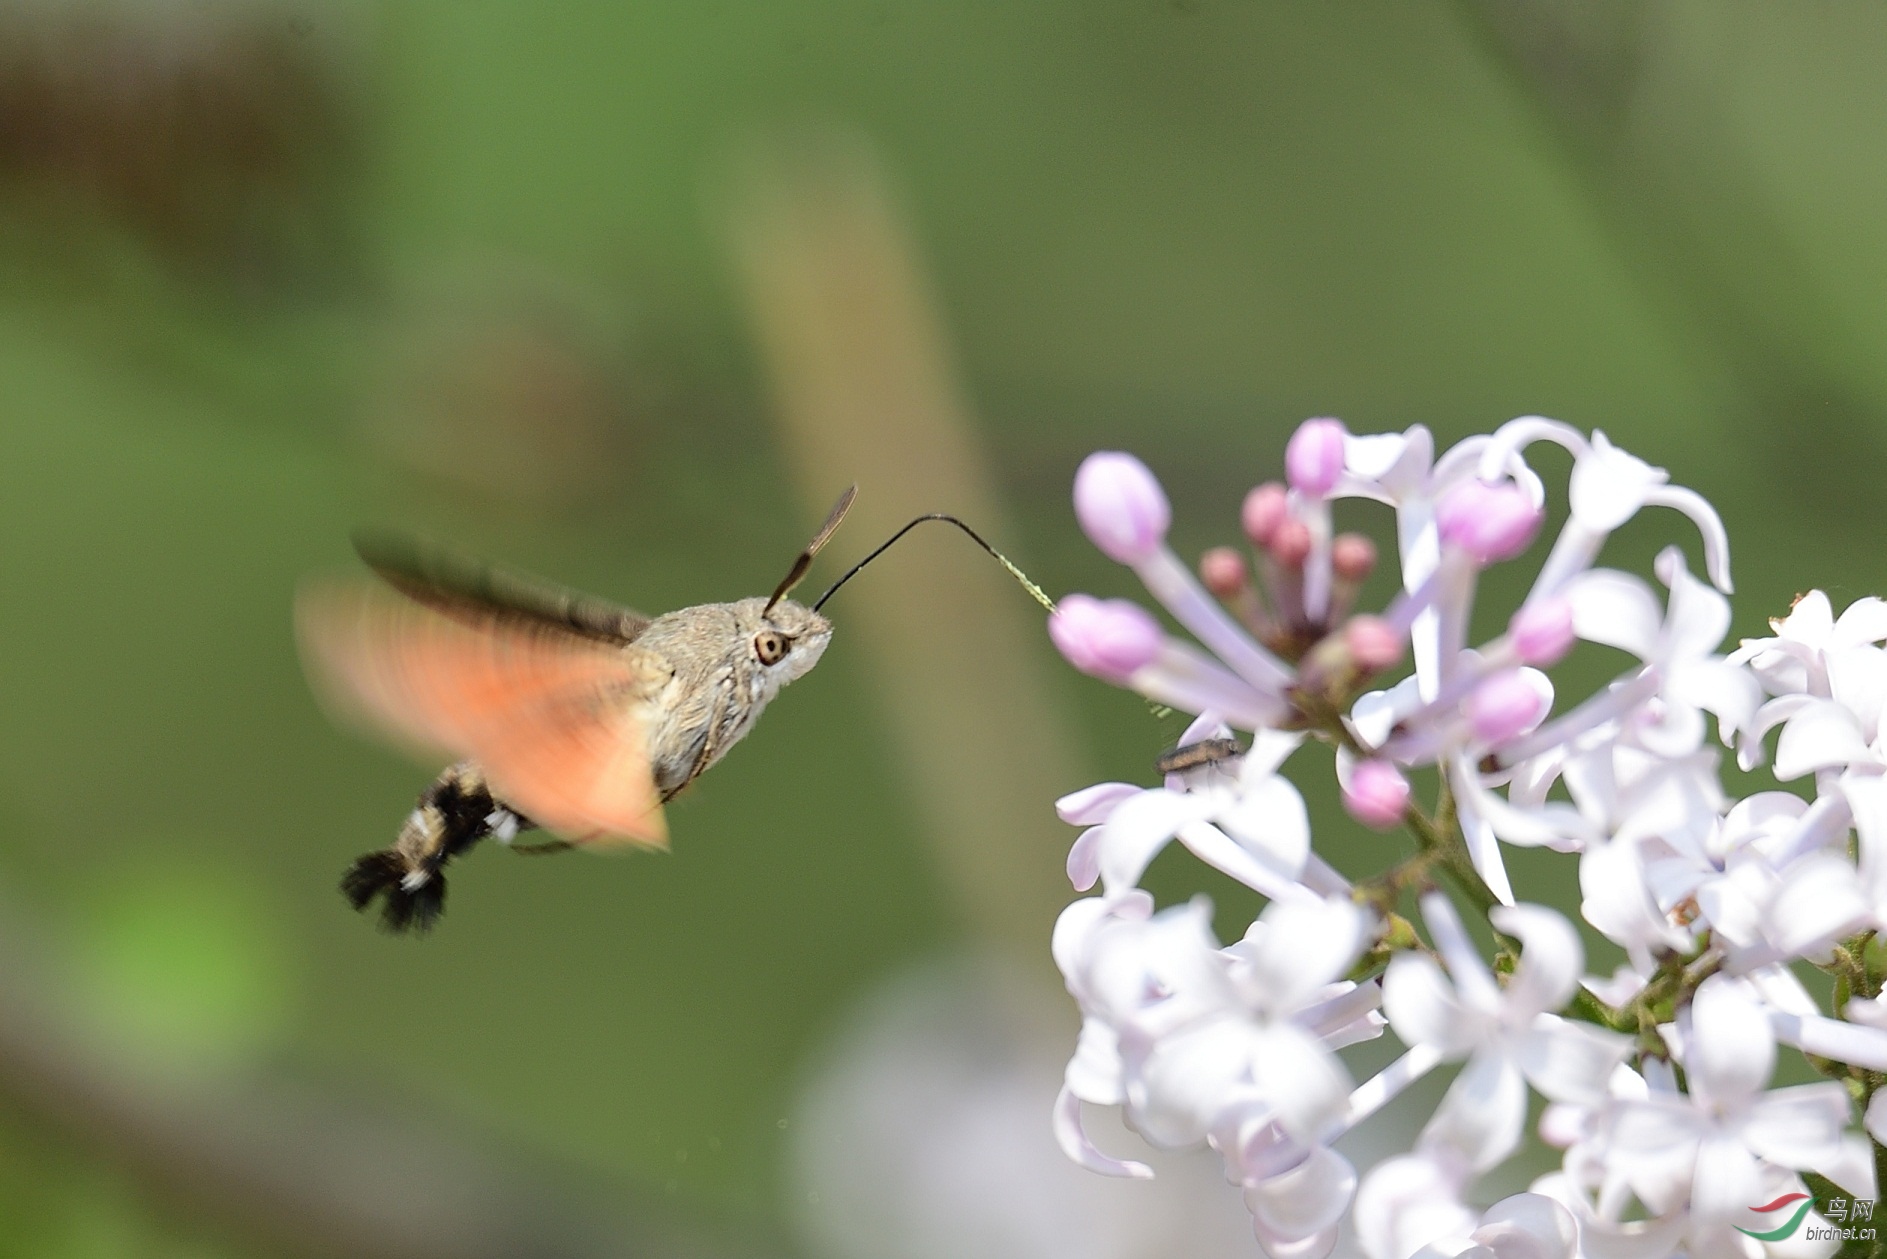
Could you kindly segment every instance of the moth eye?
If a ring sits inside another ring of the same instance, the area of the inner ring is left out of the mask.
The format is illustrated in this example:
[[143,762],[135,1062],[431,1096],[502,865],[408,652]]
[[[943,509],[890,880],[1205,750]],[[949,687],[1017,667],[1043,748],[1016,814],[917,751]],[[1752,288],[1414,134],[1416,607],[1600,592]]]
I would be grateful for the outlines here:
[[762,664],[770,666],[779,662],[788,653],[790,642],[784,635],[771,630],[765,630],[756,635],[754,642],[754,649],[757,657]]

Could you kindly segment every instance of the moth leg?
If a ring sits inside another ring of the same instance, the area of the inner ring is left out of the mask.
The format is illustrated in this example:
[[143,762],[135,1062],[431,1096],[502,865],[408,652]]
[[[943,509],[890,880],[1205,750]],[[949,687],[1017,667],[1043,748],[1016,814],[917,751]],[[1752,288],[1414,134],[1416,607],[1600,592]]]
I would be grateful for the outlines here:
[[512,844],[512,851],[526,856],[546,855],[575,850],[579,845],[566,840],[557,839],[525,844]]
[[383,898],[382,925],[391,932],[425,932],[443,912],[446,889],[443,868],[448,862],[488,836],[506,842],[533,823],[495,799],[479,768],[468,761],[450,766],[423,792],[392,847],[360,857],[342,877],[341,892],[357,910],[363,910],[377,897]]

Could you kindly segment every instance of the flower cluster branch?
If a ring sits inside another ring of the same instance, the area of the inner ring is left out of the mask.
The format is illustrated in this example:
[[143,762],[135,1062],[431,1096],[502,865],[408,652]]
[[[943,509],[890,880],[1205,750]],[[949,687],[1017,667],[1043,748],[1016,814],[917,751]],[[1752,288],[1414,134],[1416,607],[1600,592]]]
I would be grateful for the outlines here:
[[[1887,952],[1876,935],[1887,919],[1887,603],[1863,598],[1837,617],[1821,592],[1802,597],[1769,636],[1722,650],[1730,624],[1728,539],[1712,506],[1603,436],[1527,416],[1437,454],[1427,429],[1359,437],[1332,419],[1305,422],[1285,450],[1285,477],[1248,494],[1239,521],[1250,551],[1218,546],[1189,567],[1166,545],[1172,507],[1149,469],[1126,453],[1093,454],[1076,475],[1075,512],[1092,542],[1135,573],[1182,635],[1135,601],[1069,595],[1048,623],[1053,642],[1078,669],[1195,717],[1158,786],[1103,782],[1059,801],[1062,819],[1081,828],[1067,861],[1078,898],[1057,922],[1053,952],[1084,1020],[1054,1121],[1069,1156],[1108,1175],[1152,1174],[1087,1140],[1083,1105],[1113,1106],[1155,1146],[1211,1145],[1243,1192],[1259,1243],[1278,1259],[1326,1255],[1346,1225],[1371,1259],[1453,1256],[1475,1247],[1498,1256],[1760,1256],[1779,1244],[1765,1210],[1791,1195],[1874,1197],[1887,1169]],[[1351,878],[1320,855],[1286,762],[1310,740],[1329,746],[1345,811],[1361,827],[1408,834],[1373,873]],[[1237,942],[1218,941],[1206,899],[1160,909],[1139,882],[1154,857],[1173,842],[1269,901]],[[1481,574],[1529,554],[1547,517],[1548,488],[1527,457],[1543,441],[1572,453],[1564,522],[1497,637],[1470,641]],[[1619,946],[1627,961],[1609,976],[1586,974],[1582,929],[1553,908],[1517,901],[1502,853],[1516,845],[1561,852],[1578,875],[1582,926]],[[1359,1175],[1333,1143],[1427,1074],[1443,1068],[1454,1077],[1412,1148]],[[1646,508],[1670,508],[1696,530],[1704,576],[1670,545],[1645,577],[1598,564],[1609,535]],[[1342,498],[1369,498],[1393,510],[1399,587],[1383,608],[1357,607],[1378,550],[1365,536],[1336,530],[1333,507]],[[1519,1150],[1537,1097],[1539,1138],[1562,1152],[1560,1169],[1487,1209],[1472,1205],[1477,1181]],[[1590,695],[1561,696],[1552,673],[1580,640],[1619,649],[1629,666]],[[1404,1048],[1391,1065],[1359,1084],[1338,1050],[1391,1032]],[[1732,792],[1724,780],[1726,751],[1740,775],[1768,761],[1777,779],[1805,790]],[[1798,1050],[1825,1080],[1771,1089],[1779,1045]],[[1832,975],[1833,1001],[1824,1010],[1796,973],[1807,966]],[[1788,1253],[1833,1253],[1815,1226]],[[1492,956],[1484,959],[1462,915],[1484,922]],[[1436,775],[1435,799],[1416,800],[1414,770]]]

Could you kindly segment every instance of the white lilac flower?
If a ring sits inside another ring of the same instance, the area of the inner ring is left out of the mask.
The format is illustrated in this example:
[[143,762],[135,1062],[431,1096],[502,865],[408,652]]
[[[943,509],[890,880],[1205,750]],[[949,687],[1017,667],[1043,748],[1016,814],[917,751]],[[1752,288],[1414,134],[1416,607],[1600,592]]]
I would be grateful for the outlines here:
[[1083,1047],[1069,1067],[1068,1088],[1076,1098],[1104,1104],[1124,1104],[1134,1127],[1160,1146],[1187,1145],[1205,1139],[1222,1108],[1234,1102],[1261,1102],[1293,1136],[1309,1141],[1343,1112],[1351,1083],[1330,1049],[1371,1033],[1376,991],[1340,981],[1364,944],[1366,919],[1348,900],[1282,902],[1270,907],[1242,941],[1222,951],[1210,933],[1210,907],[1203,900],[1149,916],[1144,893],[1114,904],[1098,899],[1078,901],[1065,911],[1055,933],[1056,958],[1084,1015]]
[[[1175,837],[1205,862],[1273,898],[1297,893],[1309,856],[1309,825],[1302,798],[1291,783],[1277,774],[1278,765],[1301,743],[1301,736],[1263,730],[1244,754],[1169,776],[1169,785],[1145,790],[1119,783],[1101,784],[1064,798],[1056,806],[1064,821],[1093,826],[1071,850],[1068,871],[1076,889],[1086,891],[1099,878],[1109,896],[1134,887],[1151,860]],[[1189,729],[1182,744],[1231,733],[1209,713]]]
[[1572,1212],[1555,1200],[1535,1193],[1513,1195],[1478,1213],[1463,1202],[1464,1179],[1460,1168],[1419,1154],[1386,1159],[1369,1173],[1358,1192],[1355,1213],[1358,1240],[1369,1259],[1574,1259],[1579,1253],[1579,1230]]
[[1446,897],[1433,892],[1422,899],[1423,914],[1448,973],[1425,953],[1401,952],[1390,964],[1384,982],[1384,1009],[1396,1034],[1408,1044],[1433,1047],[1445,1060],[1468,1060],[1420,1138],[1423,1149],[1444,1148],[1472,1170],[1482,1171],[1502,1161],[1520,1143],[1530,1084],[1552,1101],[1594,1107],[1604,1100],[1608,1078],[1630,1048],[1626,1037],[1554,1016],[1575,993],[1583,965],[1583,951],[1574,928],[1555,912],[1535,905],[1501,906],[1491,915],[1495,926],[1521,940],[1525,948],[1508,984],[1502,989],[1473,948]]
[[1869,914],[1855,867],[1844,857],[1823,849],[1793,858],[1788,850],[1809,806],[1796,795],[1763,791],[1738,802],[1707,834],[1702,845],[1680,847],[1649,836],[1643,847],[1658,850],[1646,863],[1645,879],[1654,897],[1667,912],[1693,917],[1726,947],[1726,969],[1734,973],[1821,952],[1839,938],[1853,933]]
[[1746,639],[1732,658],[1736,663],[1747,663],[1769,692],[1777,696],[1797,694],[1827,697],[1831,694],[1826,666],[1830,655],[1887,641],[1887,601],[1871,597],[1854,601],[1835,619],[1828,596],[1817,589],[1797,599],[1787,617],[1771,619],[1775,637],[1763,639]]
[[1727,535],[1714,509],[1694,491],[1669,485],[1667,473],[1612,445],[1602,432],[1594,432],[1589,441],[1569,425],[1532,415],[1512,421],[1498,429],[1483,448],[1481,474],[1487,480],[1534,441],[1548,440],[1574,453],[1575,465],[1568,487],[1570,514],[1526,602],[1556,594],[1579,573],[1590,567],[1607,537],[1645,506],[1666,506],[1688,516],[1699,529],[1712,582],[1726,594],[1731,592]]
[[1643,662],[1643,672],[1662,702],[1655,709],[1657,723],[1639,722],[1638,743],[1673,756],[1689,753],[1701,743],[1704,730],[1703,709],[1716,715],[1724,742],[1749,723],[1761,699],[1760,687],[1753,675],[1715,653],[1730,626],[1729,600],[1689,574],[1680,550],[1668,548],[1659,554],[1654,569],[1670,591],[1667,606],[1661,609],[1648,584],[1633,575],[1606,569],[1588,571],[1568,584],[1564,595],[1572,605],[1575,630],[1580,638],[1625,650]]
[[1688,1092],[1654,1088],[1641,1100],[1622,1103],[1613,1111],[1598,1142],[1606,1171],[1625,1185],[1656,1216],[1685,1215],[1687,1242],[1694,1255],[1737,1253],[1741,1247],[1735,1232],[1775,1171],[1823,1170],[1843,1162],[1843,1135],[1851,1107],[1845,1088],[1833,1081],[1772,1090],[1765,1088],[1774,1068],[1776,1042],[1765,1011],[1737,981],[1720,976],[1703,981],[1690,1004],[1681,1036]]

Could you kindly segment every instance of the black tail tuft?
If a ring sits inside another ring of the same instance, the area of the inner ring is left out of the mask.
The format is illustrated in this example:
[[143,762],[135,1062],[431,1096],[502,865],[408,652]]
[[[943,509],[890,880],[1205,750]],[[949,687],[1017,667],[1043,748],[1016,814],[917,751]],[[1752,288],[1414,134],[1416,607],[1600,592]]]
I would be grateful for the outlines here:
[[444,876],[434,870],[419,887],[409,889],[403,884],[410,868],[397,852],[389,849],[370,853],[358,859],[343,875],[339,889],[357,911],[366,909],[376,896],[384,897],[381,921],[383,928],[394,933],[424,933],[432,927],[443,911],[446,889]]

